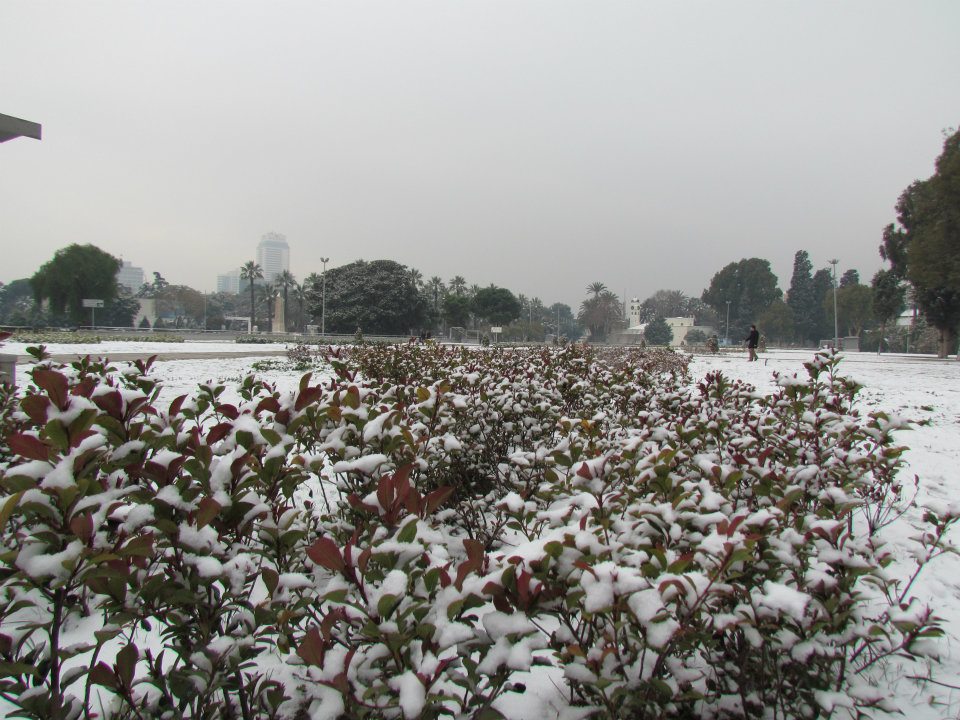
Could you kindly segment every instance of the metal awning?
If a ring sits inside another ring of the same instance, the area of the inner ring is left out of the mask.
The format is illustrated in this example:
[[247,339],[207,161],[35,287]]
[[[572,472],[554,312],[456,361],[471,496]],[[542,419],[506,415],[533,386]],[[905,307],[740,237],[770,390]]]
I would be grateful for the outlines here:
[[41,139],[41,125],[37,123],[6,115],[0,113],[0,142],[4,142],[19,137],[27,137],[39,140]]

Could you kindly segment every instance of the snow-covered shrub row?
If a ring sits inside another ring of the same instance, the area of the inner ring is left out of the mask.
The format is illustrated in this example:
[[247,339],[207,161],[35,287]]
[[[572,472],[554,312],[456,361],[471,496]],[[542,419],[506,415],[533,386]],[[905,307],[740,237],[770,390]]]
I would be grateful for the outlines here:
[[[785,378],[771,397],[715,373],[692,387],[683,356],[664,351],[561,349],[470,351],[429,346],[375,346],[330,350],[331,376],[284,394],[254,376],[243,380],[236,405],[223,401],[225,387],[206,385],[162,408],[147,363],[119,367],[90,359],[65,366],[42,362],[31,372],[35,387],[0,415],[5,442],[0,447],[0,697],[24,717],[502,718],[511,693],[523,692],[516,675],[545,664],[561,668],[579,717],[814,717],[885,704],[883,687],[870,682],[886,658],[934,653],[937,622],[930,609],[908,596],[913,576],[897,577],[881,536],[904,502],[897,474],[901,450],[891,436],[904,423],[880,414],[862,417],[854,406],[857,387],[837,375],[836,358],[820,354],[808,366],[809,378]],[[916,544],[917,569],[946,548],[944,536],[956,513],[930,510]]]

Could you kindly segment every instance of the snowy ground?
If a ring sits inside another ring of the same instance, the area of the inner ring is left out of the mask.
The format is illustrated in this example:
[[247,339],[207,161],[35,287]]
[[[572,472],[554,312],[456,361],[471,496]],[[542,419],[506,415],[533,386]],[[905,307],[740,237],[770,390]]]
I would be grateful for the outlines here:
[[[118,354],[165,354],[220,353],[229,354],[252,352],[275,351],[279,354],[284,353],[289,344],[282,343],[261,344],[228,342],[185,342],[181,343],[153,342],[120,342],[112,341],[100,343],[51,343],[46,345],[47,352],[53,355],[77,355],[108,356]],[[26,355],[26,348],[37,343],[6,342],[0,351],[5,354]]]
[[[863,411],[881,410],[908,418],[916,423],[913,429],[900,434],[900,443],[911,447],[906,456],[908,479],[915,474],[920,478],[918,505],[930,500],[952,500],[960,497],[960,362],[923,357],[859,353],[846,356],[842,366],[846,374],[865,386],[860,396]],[[889,682],[898,688],[898,695],[908,718],[916,719],[960,717],[960,556],[948,555],[937,559],[915,585],[916,594],[936,608],[943,618],[947,635],[943,642],[943,658],[930,669],[939,684],[926,683],[920,686],[898,675],[896,668],[890,671]],[[773,372],[806,375],[802,364],[811,358],[811,352],[775,350],[764,354],[759,362],[748,363],[744,354],[694,357],[691,367],[694,383],[710,371],[719,369],[730,377],[743,379],[763,390],[773,389]],[[166,361],[155,364],[154,375],[164,381],[161,405],[181,394],[192,392],[198,383],[213,380],[235,381],[249,372],[252,364],[264,358],[228,358]],[[243,347],[277,351],[276,361],[285,361],[284,346],[239,346],[235,344],[189,343],[162,346],[146,343],[106,343],[94,346],[59,346],[50,350],[55,353],[89,352],[100,356],[132,352],[235,352]],[[558,696],[552,684],[560,678],[541,674],[529,681],[527,694],[510,696],[509,714],[510,718],[557,717],[557,711],[546,698]],[[258,373],[276,383],[280,390],[295,388],[302,373],[291,370],[275,369]],[[892,533],[894,541],[906,539],[921,511],[914,509]],[[20,346],[7,343],[2,352],[22,353]],[[952,541],[960,543],[957,531]]]

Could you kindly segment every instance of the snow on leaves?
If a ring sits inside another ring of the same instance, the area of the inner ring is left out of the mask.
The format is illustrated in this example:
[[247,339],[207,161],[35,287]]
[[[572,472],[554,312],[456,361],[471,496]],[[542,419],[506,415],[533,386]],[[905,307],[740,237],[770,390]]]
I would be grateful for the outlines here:
[[[547,664],[561,669],[579,717],[825,717],[839,708],[883,707],[885,695],[870,673],[893,654],[920,657],[936,653],[937,618],[909,593],[912,580],[892,580],[881,533],[910,501],[898,476],[902,451],[893,441],[902,419],[858,414],[855,384],[840,376],[834,356],[817,355],[805,379],[783,378],[770,397],[715,373],[691,388],[683,356],[661,351],[558,349],[472,351],[431,346],[365,346],[331,351],[329,377],[304,376],[297,390],[284,394],[252,376],[241,381],[238,403],[223,402],[224,387],[206,384],[160,409],[148,363],[122,368],[90,358],[66,367],[42,361],[24,395],[2,405],[0,457],[0,694],[23,717],[106,717],[379,718],[494,718],[508,716],[517,675]],[[930,507],[916,541],[916,570],[949,548],[945,535],[959,515],[954,508]]]

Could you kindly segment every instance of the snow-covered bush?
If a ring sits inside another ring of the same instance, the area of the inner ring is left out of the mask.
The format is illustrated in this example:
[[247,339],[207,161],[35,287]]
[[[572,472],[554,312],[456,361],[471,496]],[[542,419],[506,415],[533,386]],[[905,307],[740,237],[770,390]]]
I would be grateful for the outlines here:
[[[573,704],[596,717],[818,717],[883,705],[887,699],[873,672],[892,655],[919,658],[936,652],[937,619],[908,593],[915,574],[893,574],[882,533],[908,502],[897,479],[901,451],[891,435],[903,422],[880,414],[862,417],[855,406],[857,386],[838,375],[836,357],[818,354],[803,379],[785,377],[770,397],[714,373],[692,387],[683,354],[586,348],[464,350],[433,346],[365,345],[331,350],[329,375],[286,394],[250,375],[238,387],[240,402],[226,402],[224,386],[205,385],[161,408],[147,362],[123,367],[89,359],[66,366],[40,361],[18,404],[0,411],[0,699],[23,717],[501,718],[521,673],[543,664],[562,669]],[[944,535],[957,518],[953,508],[930,508],[916,543],[917,570],[947,547]]]

